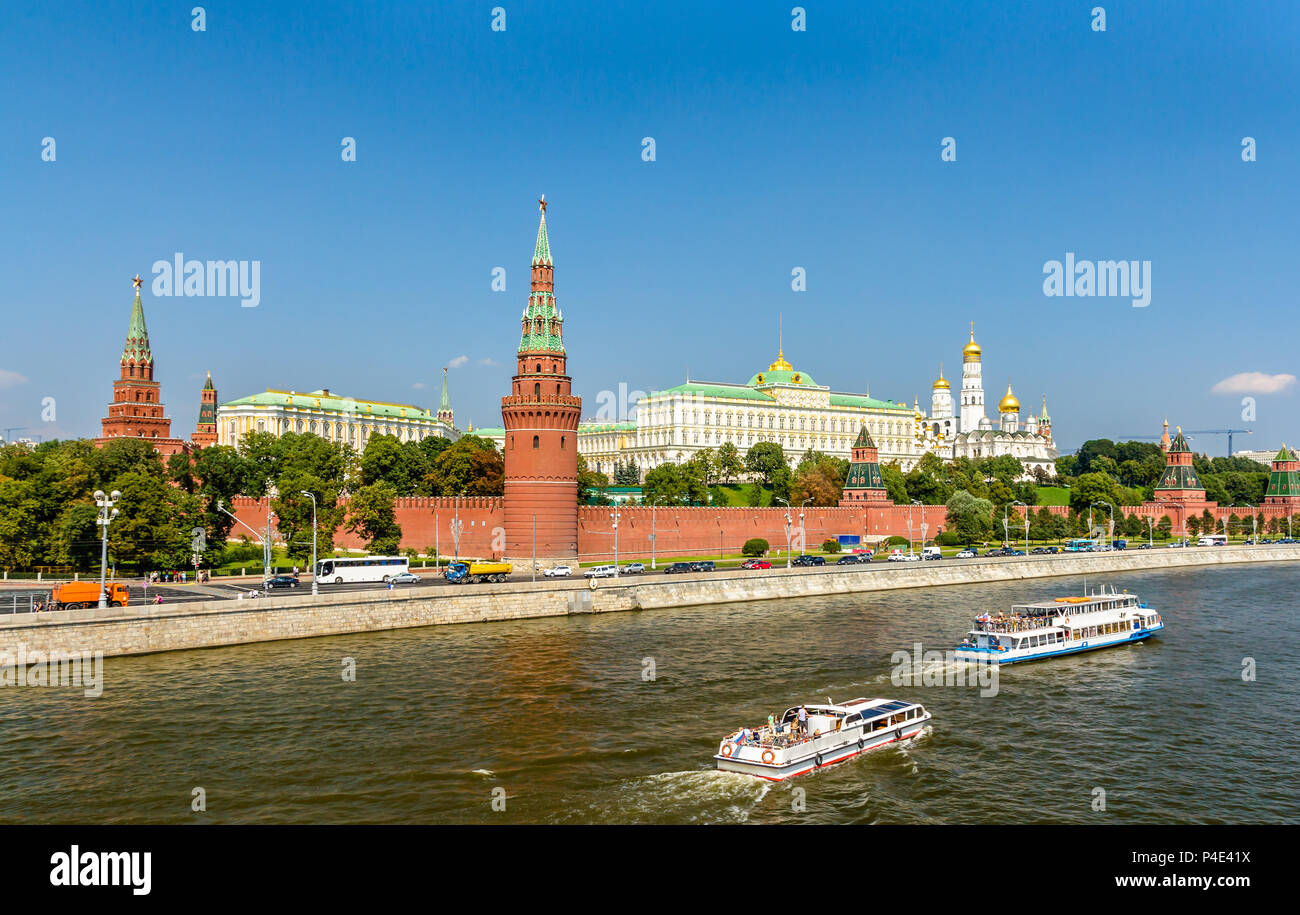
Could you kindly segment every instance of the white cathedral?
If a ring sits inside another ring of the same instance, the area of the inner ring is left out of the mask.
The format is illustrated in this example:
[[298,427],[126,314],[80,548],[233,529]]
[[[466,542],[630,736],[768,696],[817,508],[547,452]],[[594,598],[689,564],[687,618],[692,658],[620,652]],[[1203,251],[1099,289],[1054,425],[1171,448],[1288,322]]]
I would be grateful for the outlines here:
[[1030,412],[1022,426],[1020,419],[1020,404],[1008,382],[1007,391],[998,404],[999,421],[996,427],[986,415],[982,374],[982,349],[975,341],[972,322],[970,339],[962,351],[963,359],[959,414],[955,414],[950,382],[944,376],[941,368],[939,378],[933,383],[930,415],[925,422],[929,450],[948,460],[964,457],[978,459],[1008,455],[1018,458],[1024,464],[1027,478],[1038,468],[1055,476],[1055,461],[1058,455],[1044,396],[1041,415],[1037,416]]

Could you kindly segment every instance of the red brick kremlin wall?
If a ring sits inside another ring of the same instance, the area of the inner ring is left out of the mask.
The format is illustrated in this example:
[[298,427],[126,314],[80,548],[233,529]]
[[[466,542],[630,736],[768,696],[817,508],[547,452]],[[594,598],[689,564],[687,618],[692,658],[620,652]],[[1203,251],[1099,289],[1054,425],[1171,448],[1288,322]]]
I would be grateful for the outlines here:
[[[684,555],[715,555],[721,546],[726,553],[738,553],[745,540],[756,537],[767,539],[774,553],[785,550],[784,508],[662,508],[622,507],[619,511],[619,559],[650,556],[652,515],[657,557],[665,558]],[[458,514],[463,526],[459,553],[465,557],[501,557],[504,552],[504,504],[501,498],[403,498],[396,500],[395,513],[403,531],[402,549],[438,546],[443,557],[455,553],[450,524]],[[893,535],[908,537],[909,505],[886,505],[879,507],[806,507],[804,521],[807,547],[816,550],[824,540],[846,534],[860,536],[866,542]],[[580,558],[588,562],[613,557],[612,514],[614,507],[578,507],[578,541]],[[1124,515],[1135,514],[1141,517],[1169,515],[1176,533],[1185,531],[1186,511],[1179,503],[1150,503],[1118,507]],[[232,509],[240,520],[259,531],[265,526],[266,500],[234,498]],[[948,526],[942,506],[926,506],[924,517],[929,540]],[[340,528],[335,535],[335,545],[347,549],[364,549],[363,539]],[[1210,512],[1219,521],[1234,513],[1245,519],[1253,512],[1245,507],[1218,507]],[[1287,518],[1287,507],[1262,505],[1257,510],[1267,518]],[[921,539],[921,507],[911,507],[912,537]],[[794,550],[798,551],[799,518],[797,509],[790,512],[794,522],[791,533]],[[237,525],[230,536],[235,541],[249,532]],[[1104,524],[1109,513],[1097,508],[1094,520]],[[1049,505],[1051,513],[1065,516],[1069,508]],[[1187,508],[1197,516],[1201,510],[1195,503]]]
[[[619,557],[650,554],[652,522],[659,556],[716,554],[720,546],[728,553],[738,553],[745,540],[756,537],[768,540],[773,551],[786,549],[785,512],[784,508],[663,508],[619,507]],[[501,557],[504,552],[504,501],[500,498],[399,498],[394,511],[403,532],[401,549],[437,546],[444,557],[454,553],[451,523],[458,515],[463,525],[459,554],[468,557]],[[908,506],[887,505],[879,507],[806,507],[803,515],[807,546],[816,550],[824,540],[848,533],[870,541],[892,535],[908,536]],[[584,561],[613,557],[612,507],[578,507],[578,553]],[[265,527],[266,499],[234,498],[232,508],[238,519],[259,532]],[[927,506],[924,512],[927,537],[932,538],[946,525],[943,507]],[[364,549],[363,539],[341,527],[335,532],[334,545],[347,549]],[[911,507],[913,537],[921,538],[922,509]],[[799,511],[792,510],[791,542],[799,550]],[[237,524],[230,536],[235,541],[249,532]],[[532,544],[525,543],[525,556]]]

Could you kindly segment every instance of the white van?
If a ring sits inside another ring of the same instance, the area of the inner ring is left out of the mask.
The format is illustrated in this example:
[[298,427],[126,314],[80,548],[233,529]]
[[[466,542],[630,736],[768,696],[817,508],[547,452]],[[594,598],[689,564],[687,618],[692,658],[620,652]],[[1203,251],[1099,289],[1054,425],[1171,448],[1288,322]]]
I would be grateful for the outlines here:
[[935,544],[930,546],[924,546],[922,552],[922,560],[942,560],[942,555],[940,547]]
[[589,568],[584,573],[584,577],[589,579],[600,578],[609,578],[616,577],[618,571],[616,565],[602,565]]

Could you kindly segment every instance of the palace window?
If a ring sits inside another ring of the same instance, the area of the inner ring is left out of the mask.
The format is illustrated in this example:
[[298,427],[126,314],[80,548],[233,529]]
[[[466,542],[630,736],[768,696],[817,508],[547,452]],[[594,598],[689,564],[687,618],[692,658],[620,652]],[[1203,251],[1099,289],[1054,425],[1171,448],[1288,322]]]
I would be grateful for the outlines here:
[[540,444],[540,440],[538,435],[533,435],[533,449],[538,451]]

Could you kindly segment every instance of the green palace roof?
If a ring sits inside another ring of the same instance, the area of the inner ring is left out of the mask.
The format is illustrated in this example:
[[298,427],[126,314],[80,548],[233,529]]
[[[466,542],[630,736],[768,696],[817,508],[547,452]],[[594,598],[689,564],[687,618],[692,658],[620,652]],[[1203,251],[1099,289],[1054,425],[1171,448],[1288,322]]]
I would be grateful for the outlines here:
[[655,395],[674,394],[687,394],[711,397],[755,400],[765,402],[775,402],[775,398],[769,394],[752,387],[731,384],[691,381],[656,392]]
[[235,408],[243,406],[274,407],[355,414],[359,417],[380,417],[441,422],[428,410],[417,406],[365,400],[336,395],[324,389],[311,392],[290,392],[269,390],[224,403],[222,408]]
[[604,423],[592,421],[584,421],[579,424],[578,431],[581,433],[594,433],[616,431],[634,432],[637,427],[635,422],[626,422]]

